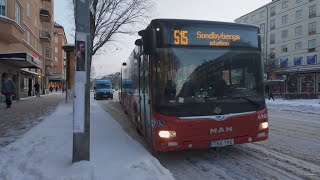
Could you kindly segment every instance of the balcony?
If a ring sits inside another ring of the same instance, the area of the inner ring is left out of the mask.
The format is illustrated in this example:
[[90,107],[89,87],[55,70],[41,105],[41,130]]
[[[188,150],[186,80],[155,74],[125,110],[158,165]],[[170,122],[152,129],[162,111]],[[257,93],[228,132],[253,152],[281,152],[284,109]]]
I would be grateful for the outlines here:
[[309,18],[315,18],[317,16],[316,13],[311,13],[313,14],[309,14]]
[[51,36],[49,31],[41,30],[40,31],[40,39],[42,42],[49,43],[51,42]]
[[308,35],[315,35],[316,33],[316,31],[310,31],[309,30]]
[[49,8],[41,8],[40,11],[40,20],[43,22],[50,22],[51,20],[51,14]]
[[13,20],[3,16],[0,16],[0,22],[1,26],[0,31],[0,40],[10,43],[16,43],[21,42],[23,34],[26,31]]

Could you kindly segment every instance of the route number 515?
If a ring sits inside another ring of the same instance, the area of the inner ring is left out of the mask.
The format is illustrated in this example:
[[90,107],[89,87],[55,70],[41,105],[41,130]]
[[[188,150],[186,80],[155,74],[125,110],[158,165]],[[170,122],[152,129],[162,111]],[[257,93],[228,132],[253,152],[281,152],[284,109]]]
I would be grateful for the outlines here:
[[187,35],[188,31],[180,30],[174,30],[174,44],[177,45],[188,45],[188,39]]

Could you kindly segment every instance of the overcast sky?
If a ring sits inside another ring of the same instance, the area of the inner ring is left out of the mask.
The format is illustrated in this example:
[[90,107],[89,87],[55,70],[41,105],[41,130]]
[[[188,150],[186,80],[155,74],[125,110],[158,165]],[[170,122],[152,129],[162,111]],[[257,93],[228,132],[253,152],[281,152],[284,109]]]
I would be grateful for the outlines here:
[[[187,19],[208,20],[219,21],[234,22],[235,19],[260,7],[272,1],[270,0],[154,0],[156,7],[152,18],[166,18]],[[119,37],[120,43],[116,46],[110,47],[99,55],[93,57],[93,65],[95,69],[96,76],[100,76],[120,71],[121,64],[127,60],[134,47],[134,42],[137,37]],[[69,43],[74,43],[71,35],[72,31],[72,27],[71,25],[73,20],[71,19],[72,13],[70,10],[70,4],[65,1],[67,0],[55,0],[55,21],[64,26]]]

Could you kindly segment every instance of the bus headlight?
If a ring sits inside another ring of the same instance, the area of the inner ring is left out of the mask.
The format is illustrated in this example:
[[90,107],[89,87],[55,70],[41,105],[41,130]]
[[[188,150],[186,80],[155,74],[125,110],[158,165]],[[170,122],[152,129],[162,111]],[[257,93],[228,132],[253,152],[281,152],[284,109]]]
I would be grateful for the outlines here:
[[263,130],[268,128],[268,122],[262,122],[264,123],[260,123],[259,128],[259,130]]
[[159,131],[159,136],[162,138],[169,138],[176,137],[176,132],[174,131]]

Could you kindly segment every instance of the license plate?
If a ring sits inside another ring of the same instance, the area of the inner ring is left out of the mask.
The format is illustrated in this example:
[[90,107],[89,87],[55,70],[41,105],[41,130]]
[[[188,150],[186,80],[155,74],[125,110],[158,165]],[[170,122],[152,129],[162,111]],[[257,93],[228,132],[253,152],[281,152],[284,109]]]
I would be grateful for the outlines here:
[[212,141],[210,143],[210,147],[222,147],[232,145],[234,145],[234,139],[224,139],[226,140],[222,140]]

